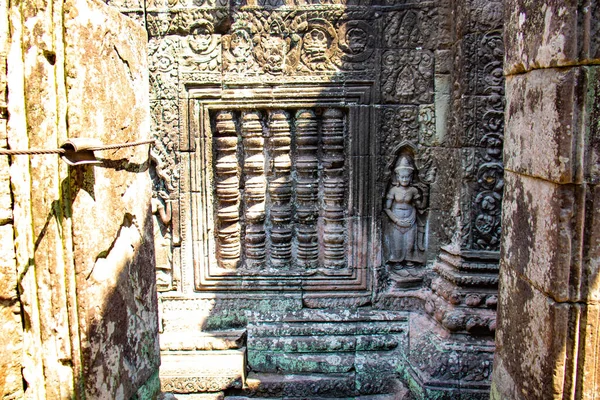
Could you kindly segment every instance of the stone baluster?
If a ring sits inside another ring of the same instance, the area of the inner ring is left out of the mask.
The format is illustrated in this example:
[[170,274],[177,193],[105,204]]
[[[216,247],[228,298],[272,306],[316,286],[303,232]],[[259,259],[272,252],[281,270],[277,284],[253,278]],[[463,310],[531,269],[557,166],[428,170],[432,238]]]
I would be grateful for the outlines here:
[[323,153],[321,159],[323,170],[323,210],[322,214],[323,220],[323,264],[325,268],[336,269],[343,268],[345,264],[345,212],[344,201],[346,189],[344,140],[344,114],[341,109],[331,108],[325,110],[322,117],[322,132]]
[[290,156],[291,144],[291,129],[289,115],[284,111],[278,110],[270,113],[268,124],[270,139],[272,169],[269,181],[269,193],[272,206],[270,210],[271,232],[271,266],[276,267],[290,266],[292,255],[292,228],[291,223],[292,215],[291,200],[292,192],[291,169],[292,164]]
[[318,211],[318,193],[319,189],[318,172],[318,125],[316,116],[312,110],[299,110],[295,116],[296,146],[297,151],[296,166],[297,175],[296,184],[296,213],[297,219],[296,232],[298,244],[297,258],[299,265],[308,268],[315,268],[318,263],[319,248],[317,231]]
[[216,118],[216,131],[214,137],[215,171],[215,184],[217,216],[216,226],[217,246],[217,257],[220,267],[228,269],[235,269],[239,266],[240,254],[240,233],[239,212],[240,204],[239,173],[237,149],[238,138],[235,123],[231,112],[224,111],[219,113]]
[[243,163],[245,190],[244,195],[246,228],[245,233],[245,257],[248,268],[264,267],[266,255],[265,210],[265,192],[266,194],[264,143],[263,130],[260,113],[252,111],[242,113],[242,136],[244,152],[244,165]]

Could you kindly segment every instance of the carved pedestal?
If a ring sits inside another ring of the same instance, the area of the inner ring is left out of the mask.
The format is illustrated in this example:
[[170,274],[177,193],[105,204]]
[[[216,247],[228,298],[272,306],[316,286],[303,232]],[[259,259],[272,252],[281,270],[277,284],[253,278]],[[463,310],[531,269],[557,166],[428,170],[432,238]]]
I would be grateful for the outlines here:
[[410,389],[420,399],[435,399],[452,400],[457,399],[480,400],[488,399],[494,352],[495,348],[493,338],[484,336],[480,337],[462,334],[451,334],[427,316],[412,314],[409,332],[409,343],[405,350],[404,359],[401,374]]

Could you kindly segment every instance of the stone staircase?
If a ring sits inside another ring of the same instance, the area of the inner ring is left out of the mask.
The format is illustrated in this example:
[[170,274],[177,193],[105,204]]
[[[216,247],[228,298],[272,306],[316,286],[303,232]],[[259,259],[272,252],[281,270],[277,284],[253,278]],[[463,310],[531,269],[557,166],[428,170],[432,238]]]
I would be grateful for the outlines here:
[[226,391],[227,399],[238,400],[249,398],[316,399],[320,398],[403,399],[408,392],[397,378],[401,367],[402,350],[407,339],[408,318],[406,313],[373,310],[337,311],[314,309],[306,309],[298,312],[278,313],[248,312],[247,341],[247,361],[249,372],[243,389],[232,388]]

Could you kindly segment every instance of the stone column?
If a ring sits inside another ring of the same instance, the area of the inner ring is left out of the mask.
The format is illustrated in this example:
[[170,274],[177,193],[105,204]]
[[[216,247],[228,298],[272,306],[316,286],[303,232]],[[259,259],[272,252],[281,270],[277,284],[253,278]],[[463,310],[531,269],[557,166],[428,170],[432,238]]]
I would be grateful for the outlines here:
[[319,249],[317,232],[318,212],[318,128],[316,116],[312,110],[299,110],[296,114],[296,132],[297,154],[296,166],[297,170],[296,191],[296,213],[299,223],[296,227],[298,246],[297,253],[299,264],[308,268],[313,268],[317,266]]
[[266,258],[265,210],[266,182],[264,174],[265,170],[264,140],[261,116],[256,112],[247,111],[242,114],[242,132],[244,152],[243,174],[244,178],[244,214],[246,221],[245,240],[245,254],[247,266],[251,268],[263,268]]
[[451,48],[452,60],[445,52],[449,77],[437,71],[445,65],[436,63],[436,112],[444,110],[439,104],[444,98],[444,85],[451,83],[447,129],[443,124],[440,113],[440,123],[436,124],[437,138],[448,149],[443,153],[434,147],[439,165],[437,179],[431,185],[431,221],[445,221],[437,226],[451,225],[447,242],[431,242],[438,254],[427,277],[429,289],[424,296],[424,310],[432,319],[415,316],[411,322],[408,356],[409,367],[415,371],[409,379],[421,380],[425,392],[424,399],[440,396],[475,398],[486,398],[490,385],[493,358],[498,284],[498,267],[501,227],[500,214],[504,183],[502,158],[504,101],[502,22],[502,2],[497,0],[460,0],[453,3],[453,41]]
[[492,335],[495,328],[495,310],[497,298],[498,267],[501,227],[500,213],[504,182],[502,161],[504,96],[504,83],[502,73],[502,4],[498,1],[458,1],[456,5],[457,22],[456,27],[455,63],[453,72],[454,90],[452,94],[452,121],[448,140],[460,146],[460,180],[456,202],[460,208],[457,230],[451,245],[443,246],[433,268],[435,272],[430,286],[434,294],[426,310],[447,329],[453,332],[464,331],[471,333]]
[[507,109],[504,155],[506,174],[497,333],[492,390],[492,399],[595,399],[600,389],[600,369],[597,361],[600,348],[598,337],[600,286],[598,272],[600,248],[599,165],[600,69],[597,65],[600,60],[600,5],[596,1],[506,0],[505,63]]
[[[10,158],[10,176],[13,202],[11,219],[6,212],[6,167],[0,166],[0,227],[5,229],[7,220],[14,223],[14,234],[2,231],[2,260],[0,295],[4,296],[6,288],[18,289],[23,331],[13,330],[11,341],[23,341],[23,350],[17,358],[2,352],[2,359],[22,364],[17,386],[23,385],[24,395],[18,396],[19,388],[14,387],[15,398],[47,399],[153,398],[158,388],[158,327],[150,196],[148,145],[96,152],[100,164],[70,167],[56,155],[14,156]],[[6,60],[8,80],[8,114],[6,136],[11,149],[55,149],[69,138],[94,138],[108,145],[149,139],[149,108],[146,34],[137,24],[104,4],[94,0],[10,2],[9,52]],[[15,319],[3,314],[2,333],[6,338],[6,321]],[[14,260],[3,251],[9,245],[15,250]],[[14,276],[4,275],[15,260]],[[7,165],[7,157],[1,156],[0,163]],[[5,379],[4,396],[8,387]]]
[[285,111],[277,110],[270,113],[268,122],[268,126],[270,138],[271,164],[268,181],[269,191],[271,204],[270,217],[272,229],[271,234],[271,262],[273,267],[280,268],[290,268],[292,257],[292,206],[291,202],[292,192],[292,186],[291,173],[292,161],[290,157],[291,135],[290,117]]
[[[13,242],[14,232],[14,226],[12,206],[12,197],[10,185],[9,164],[10,159],[6,156],[0,156],[0,319],[2,323],[0,327],[0,336],[2,340],[0,348],[0,359],[4,361],[0,367],[0,398],[21,398],[23,394],[21,368],[22,364],[21,360],[23,341],[23,330],[20,313],[20,306],[17,289],[17,273],[15,259],[15,251]],[[4,0],[0,2],[0,148],[7,148],[7,122],[8,118],[7,105],[7,89],[6,64],[9,47],[8,1]]]

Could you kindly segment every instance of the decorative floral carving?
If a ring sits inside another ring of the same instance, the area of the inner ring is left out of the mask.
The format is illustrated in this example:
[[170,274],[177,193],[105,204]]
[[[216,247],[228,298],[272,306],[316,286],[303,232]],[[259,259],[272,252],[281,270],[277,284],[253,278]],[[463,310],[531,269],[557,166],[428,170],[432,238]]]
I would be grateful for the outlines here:
[[429,103],[433,102],[433,56],[431,52],[424,50],[398,50],[384,52],[383,59],[382,91],[385,101],[389,103],[414,103],[418,104]]
[[419,106],[419,115],[418,119],[419,123],[419,143],[428,146],[437,145],[436,130],[435,107],[433,104]]
[[178,97],[177,91],[178,79],[177,81],[178,69],[178,65],[175,54],[178,48],[178,43],[175,39],[169,38],[163,39],[150,39],[148,44],[149,52],[149,68],[151,91],[151,98],[174,99]]
[[188,70],[195,71],[216,71],[220,72],[220,58],[221,52],[219,36],[213,34],[214,29],[212,23],[206,20],[201,20],[194,23],[190,29],[190,33],[186,38],[185,43],[182,47],[181,61],[180,63],[182,71]]
[[504,54],[504,49],[503,40],[501,34],[497,31],[484,34],[473,34],[465,36],[464,43],[466,73],[464,77],[466,88],[468,94],[479,95],[504,94],[503,58]]

